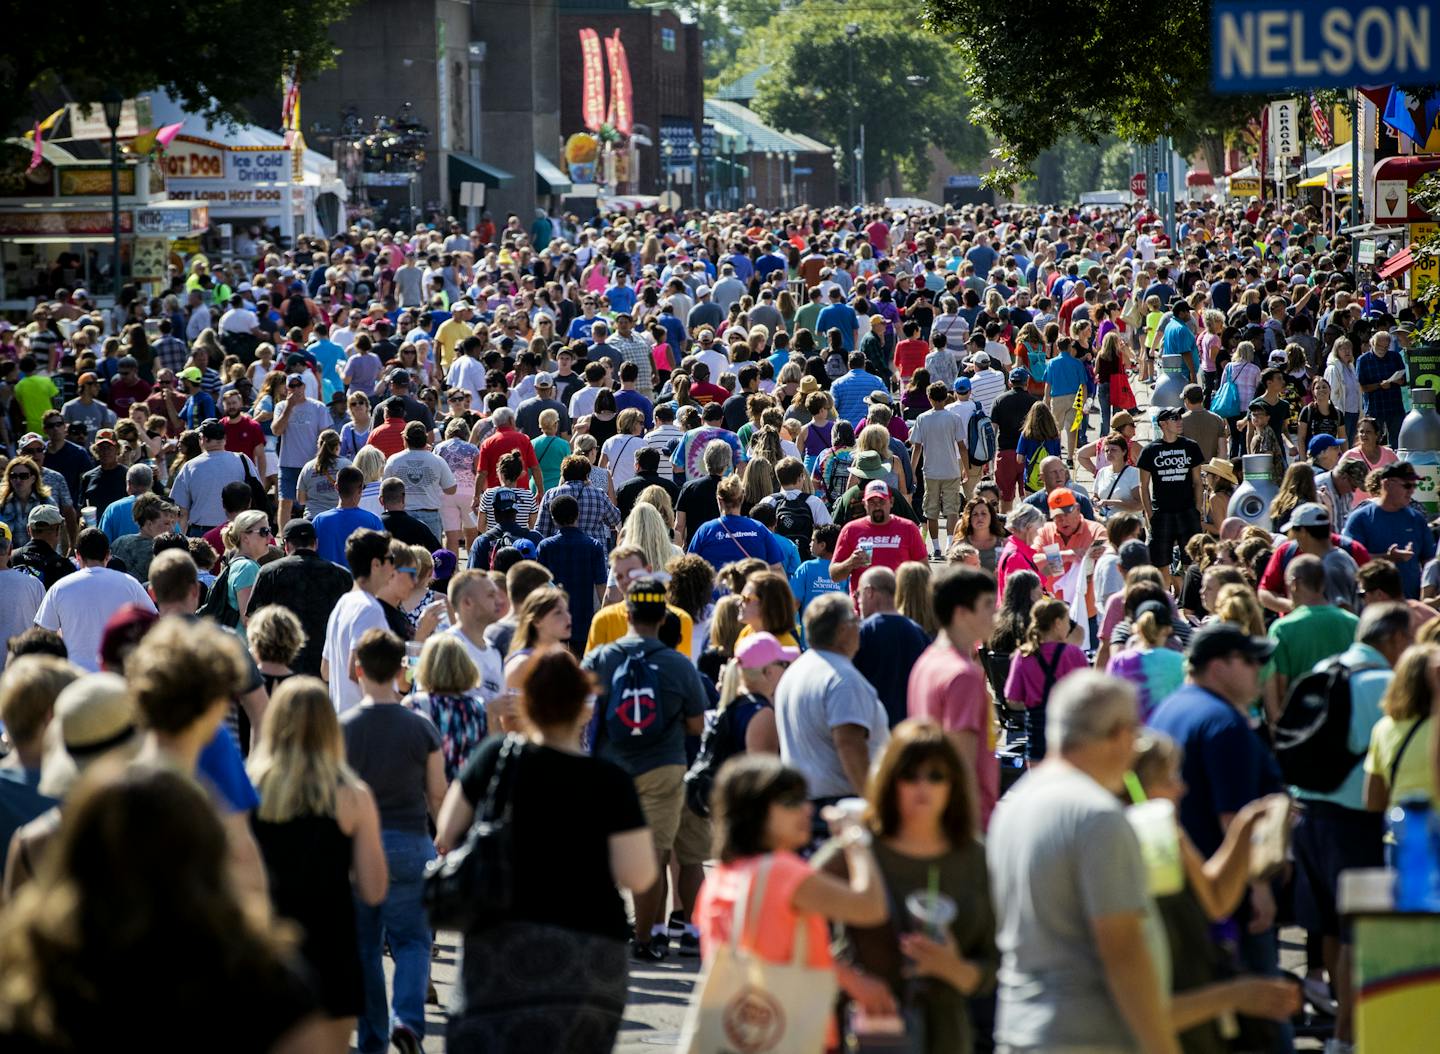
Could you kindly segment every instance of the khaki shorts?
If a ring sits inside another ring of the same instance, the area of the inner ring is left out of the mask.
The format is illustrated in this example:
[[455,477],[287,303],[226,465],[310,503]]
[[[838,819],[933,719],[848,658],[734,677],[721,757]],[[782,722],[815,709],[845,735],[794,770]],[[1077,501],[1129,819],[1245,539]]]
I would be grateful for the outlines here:
[[681,821],[684,804],[683,777],[685,770],[684,765],[666,765],[634,777],[635,788],[658,854],[667,855],[674,845]]
[[682,866],[703,864],[713,856],[712,832],[711,821],[697,814],[686,804],[682,809],[678,833],[674,841],[674,850],[678,863]]
[[1067,438],[1070,434],[1070,426],[1074,419],[1075,413],[1074,407],[1075,393],[1063,396],[1051,396],[1048,402],[1062,438],[1068,444],[1075,441]]
[[928,519],[937,519],[943,516],[957,523],[963,507],[961,479],[932,479],[926,476],[923,506],[924,516]]

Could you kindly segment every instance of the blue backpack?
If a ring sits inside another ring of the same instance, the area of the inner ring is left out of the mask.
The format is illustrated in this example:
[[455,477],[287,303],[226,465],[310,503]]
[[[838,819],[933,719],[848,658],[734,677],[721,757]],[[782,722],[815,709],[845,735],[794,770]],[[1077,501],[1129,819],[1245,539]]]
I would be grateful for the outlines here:
[[[635,746],[646,745],[666,733],[668,726],[663,723],[655,667],[649,660],[664,645],[637,651],[628,650],[612,674],[603,709],[604,736],[614,745],[625,743]],[[597,709],[594,722],[598,725],[603,718]],[[598,737],[592,737],[592,743],[598,744]]]
[[997,441],[995,427],[983,409],[977,404],[968,424],[966,441],[971,462],[975,464],[986,464],[995,458]]

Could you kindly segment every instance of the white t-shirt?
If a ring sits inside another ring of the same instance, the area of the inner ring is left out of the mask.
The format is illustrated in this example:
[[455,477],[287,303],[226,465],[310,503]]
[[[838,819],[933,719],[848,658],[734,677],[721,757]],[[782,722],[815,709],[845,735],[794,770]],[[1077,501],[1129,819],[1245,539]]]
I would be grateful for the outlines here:
[[499,649],[491,646],[479,647],[464,633],[458,625],[453,625],[442,632],[453,636],[464,645],[480,673],[480,682],[475,690],[487,704],[496,699],[504,691],[504,665]]
[[[821,499],[813,494],[806,494],[807,507],[812,515],[815,526],[821,526],[832,522],[831,514]],[[758,504],[767,505],[778,508],[780,500],[793,500],[802,493],[799,489],[783,489],[760,500]]]
[[439,510],[443,503],[445,489],[457,486],[454,474],[445,460],[427,450],[406,450],[393,455],[386,463],[384,477],[400,478],[405,484],[407,510]]
[[994,364],[1008,371],[1012,363],[1012,358],[1009,350],[1005,344],[997,341],[989,340],[986,345],[985,351],[991,358]]
[[692,354],[695,359],[707,365],[710,371],[710,383],[717,383],[719,376],[729,368],[731,364],[725,354],[712,344],[708,350],[698,347]]
[[[13,569],[0,570],[0,641],[7,641],[31,626],[45,595],[45,588],[40,580],[27,572]],[[0,671],[5,667],[7,649],[0,647]]]
[[330,695],[337,712],[342,713],[360,703],[362,696],[360,685],[350,677],[350,658],[361,636],[371,628],[388,629],[383,609],[374,596],[357,587],[343,596],[332,611],[328,620],[322,657],[328,665]]
[[485,389],[485,367],[480,360],[469,355],[457,355],[451,366],[447,376],[447,383],[452,388],[462,388],[471,394],[474,406],[482,405]]
[[134,603],[153,613],[156,609],[142,585],[129,574],[101,567],[90,567],[81,569],[59,580],[45,595],[35,616],[35,624],[47,629],[59,631],[67,646],[70,661],[89,672],[98,672],[100,668],[98,652],[106,623],[125,604]]
[[602,454],[606,456],[616,491],[636,475],[635,455],[648,444],[644,436],[616,434],[606,441],[602,448]]
[[[1098,469],[1095,477],[1093,495],[1096,501],[1107,498],[1121,500],[1133,498],[1141,485],[1138,468],[1131,466],[1124,466],[1117,479],[1117,473],[1107,464]],[[1102,519],[1107,518],[1111,510],[1096,506],[1096,515]]]

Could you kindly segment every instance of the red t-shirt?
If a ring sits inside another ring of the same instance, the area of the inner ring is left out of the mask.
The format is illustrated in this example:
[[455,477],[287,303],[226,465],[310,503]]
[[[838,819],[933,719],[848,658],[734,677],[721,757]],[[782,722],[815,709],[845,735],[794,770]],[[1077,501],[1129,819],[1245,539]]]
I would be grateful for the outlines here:
[[[487,477],[487,485],[495,486],[499,478],[497,467],[499,459],[513,450],[518,450],[521,454],[523,464],[526,470],[538,467],[538,462],[530,439],[517,429],[510,427],[493,433],[481,443],[477,463],[478,471]],[[529,487],[529,477],[527,471],[522,473],[517,482],[517,486],[524,489]]]
[[109,407],[121,418],[128,416],[130,408],[135,402],[147,400],[152,391],[152,385],[137,376],[133,381],[126,383],[118,374],[110,383]]
[[999,794],[999,771],[995,756],[995,739],[985,675],[974,659],[961,655],[943,635],[925,650],[912,668],[908,683],[908,703],[910,717],[928,717],[938,722],[946,731],[969,731],[977,736],[977,757],[967,759],[976,773],[982,829],[986,828]]
[[387,459],[405,448],[404,429],[407,423],[403,418],[387,419],[384,423],[372,429],[367,440],[367,445],[374,446],[385,454]]
[[689,394],[698,404],[703,405],[716,401],[723,402],[729,398],[729,394],[725,388],[710,382],[693,382],[690,387]]
[[256,447],[264,444],[264,434],[257,422],[250,416],[243,413],[238,418],[232,419],[228,417],[222,418],[226,431],[225,450],[253,457]]
[[[846,523],[840,532],[832,562],[844,562],[862,545],[871,549],[872,557],[871,566],[885,567],[894,570],[907,561],[927,562],[928,554],[918,526],[910,520],[891,515],[884,524],[874,524],[868,516]],[[851,573],[850,587],[852,594],[858,591],[860,577],[868,567],[860,567]]]
[[[1292,540],[1283,543],[1274,550],[1258,584],[1258,588],[1267,590],[1281,597],[1288,597],[1288,589],[1285,583],[1285,571],[1289,564],[1299,552],[1298,544]],[[1341,535],[1331,532],[1331,544],[1337,548],[1344,548],[1356,562],[1357,567],[1363,566],[1370,561],[1370,555],[1363,545],[1352,540],[1347,543]]]
[[923,367],[930,348],[929,342],[917,338],[903,340],[897,343],[894,354],[896,366],[903,380],[908,380],[916,370]]

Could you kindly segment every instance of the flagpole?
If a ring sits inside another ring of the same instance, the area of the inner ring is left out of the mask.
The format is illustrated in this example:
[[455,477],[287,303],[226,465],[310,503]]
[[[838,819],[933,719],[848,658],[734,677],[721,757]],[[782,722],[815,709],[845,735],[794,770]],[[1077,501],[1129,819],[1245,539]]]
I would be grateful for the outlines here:
[[1352,230],[1350,240],[1352,272],[1358,291],[1359,285],[1359,239],[1352,229],[1359,226],[1359,203],[1360,185],[1359,146],[1360,140],[1359,117],[1359,88],[1352,90],[1350,117],[1352,140],[1351,162],[1352,166],[1351,182],[1350,223]]

